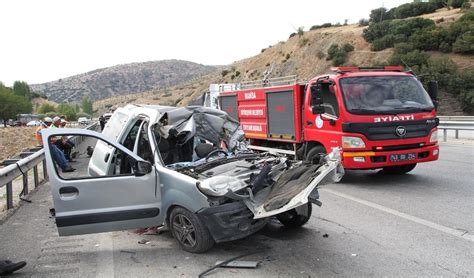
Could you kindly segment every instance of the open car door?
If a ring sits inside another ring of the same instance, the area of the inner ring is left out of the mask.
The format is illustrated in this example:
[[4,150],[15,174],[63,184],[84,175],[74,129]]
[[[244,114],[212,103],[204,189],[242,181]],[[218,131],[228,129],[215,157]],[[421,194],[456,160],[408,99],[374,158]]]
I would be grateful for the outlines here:
[[[161,210],[161,202],[159,188],[159,176],[154,166],[123,146],[108,139],[109,137],[97,132],[83,129],[44,129],[43,140],[47,166],[56,216],[56,224],[58,228],[59,235],[74,235],[131,229],[135,228],[156,226],[164,222],[164,214]],[[75,157],[76,162],[70,164],[76,170],[72,172],[64,171],[59,167],[57,148],[52,142],[60,136],[73,136],[69,139],[76,144],[75,148],[78,153]],[[92,156],[91,151],[99,144],[105,144],[116,154],[107,165],[108,170],[102,175],[89,175],[89,162]]]

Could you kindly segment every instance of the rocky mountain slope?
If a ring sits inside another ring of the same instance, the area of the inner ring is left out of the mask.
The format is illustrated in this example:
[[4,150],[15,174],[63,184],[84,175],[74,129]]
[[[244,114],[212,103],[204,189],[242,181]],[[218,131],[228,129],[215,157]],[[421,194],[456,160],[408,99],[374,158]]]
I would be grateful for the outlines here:
[[160,88],[164,88],[168,87],[197,78],[203,75],[216,71],[216,67],[203,65],[191,62],[179,60],[164,60],[162,61],[157,61],[119,65],[107,68],[100,69],[70,77],[42,84],[37,84],[31,85],[32,90],[46,95],[48,99],[57,102],[69,102],[80,101],[84,96],[88,96],[91,100],[97,100],[111,97],[148,91]]

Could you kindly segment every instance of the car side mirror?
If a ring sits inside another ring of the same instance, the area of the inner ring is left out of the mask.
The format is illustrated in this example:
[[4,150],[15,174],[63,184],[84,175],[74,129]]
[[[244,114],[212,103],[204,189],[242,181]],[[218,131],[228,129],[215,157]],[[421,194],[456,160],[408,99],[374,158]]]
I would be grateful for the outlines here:
[[151,172],[152,170],[152,165],[150,162],[146,161],[136,161],[134,168],[134,172],[135,176],[142,176],[147,174]]
[[433,102],[436,109],[438,108],[438,82],[434,80],[430,80],[428,83],[428,93]]

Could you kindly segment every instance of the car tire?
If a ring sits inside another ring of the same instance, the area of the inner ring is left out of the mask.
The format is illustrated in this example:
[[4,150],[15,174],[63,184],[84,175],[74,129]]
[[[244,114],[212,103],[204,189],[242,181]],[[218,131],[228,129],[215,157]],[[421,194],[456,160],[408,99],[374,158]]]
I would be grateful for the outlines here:
[[175,207],[170,214],[170,220],[169,224],[170,230],[173,236],[177,241],[182,249],[188,252],[195,253],[202,253],[212,248],[215,243],[207,228],[197,215],[181,207]]
[[[309,162],[313,161],[317,158],[320,157],[320,154],[326,154],[326,151],[324,147],[320,145],[316,146],[314,146],[314,147],[310,149],[310,151],[306,154],[305,161],[309,161]],[[315,161],[318,162],[319,160]]]
[[312,213],[312,204],[308,202],[307,204],[301,206],[277,215],[276,216],[279,221],[285,226],[289,227],[294,228],[300,227],[307,223],[311,217]]
[[384,167],[382,172],[385,174],[394,175],[398,175],[407,173],[411,171],[415,168],[417,164],[415,163],[413,164],[405,164],[407,165],[394,166]]

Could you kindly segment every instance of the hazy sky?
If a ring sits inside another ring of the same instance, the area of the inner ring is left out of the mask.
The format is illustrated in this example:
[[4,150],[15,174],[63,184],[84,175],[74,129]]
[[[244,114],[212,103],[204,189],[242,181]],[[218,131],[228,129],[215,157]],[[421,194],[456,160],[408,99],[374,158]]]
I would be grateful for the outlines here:
[[354,23],[363,18],[368,18],[370,10],[382,6],[389,8],[411,1],[403,0],[340,0],[312,1],[296,0],[286,1],[252,0],[213,1],[209,0],[172,0],[160,1],[132,0],[128,1],[82,0],[0,0],[0,80],[10,87],[15,80],[22,80],[31,84],[51,81],[100,68],[126,63],[168,59],[181,59],[209,65],[222,65],[258,54],[262,49],[281,41],[286,41],[290,33],[300,26],[304,26],[306,31],[313,25],[329,22],[334,23],[349,19],[349,23]]

